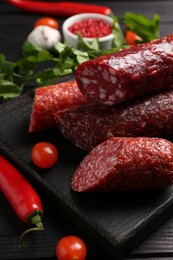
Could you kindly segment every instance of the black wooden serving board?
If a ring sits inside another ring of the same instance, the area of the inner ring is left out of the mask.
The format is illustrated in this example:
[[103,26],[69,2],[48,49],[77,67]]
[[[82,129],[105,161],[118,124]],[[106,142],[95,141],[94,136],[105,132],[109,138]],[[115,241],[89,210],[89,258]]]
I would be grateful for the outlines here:
[[[84,157],[86,153],[69,143],[61,134],[57,129],[46,130],[40,133],[35,133],[29,134],[28,129],[33,99],[33,95],[30,91],[17,98],[0,106],[0,153],[8,159],[37,187],[41,188],[47,195],[51,201],[71,220],[94,241],[104,248],[109,254],[119,260],[171,216],[173,207],[173,187],[161,191],[139,192],[130,193],[126,192],[102,193],[77,193],[71,190],[70,185],[71,176],[79,163]],[[38,141],[46,141],[54,143],[58,147],[59,153],[59,159],[56,165],[52,168],[48,170],[42,170],[35,167],[31,161],[31,149]]]

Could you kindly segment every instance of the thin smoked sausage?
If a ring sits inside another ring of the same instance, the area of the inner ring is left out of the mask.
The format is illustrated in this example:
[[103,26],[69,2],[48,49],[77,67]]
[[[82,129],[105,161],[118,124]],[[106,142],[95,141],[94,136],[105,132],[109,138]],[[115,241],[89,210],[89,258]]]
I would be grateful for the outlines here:
[[130,47],[114,53],[96,58],[85,62],[79,65],[76,71],[76,80],[80,89],[83,94],[89,101],[107,105],[113,105],[131,100],[133,100],[150,93],[154,93],[166,88],[170,87],[173,83],[173,34],[166,37],[163,37],[150,42]]
[[109,192],[114,191],[126,191],[160,189],[170,186],[173,182],[173,145],[170,141],[160,138],[155,138],[139,137],[135,138],[127,137],[114,137],[107,140],[96,147],[88,154],[86,156],[77,168],[73,176],[72,177],[71,186],[73,190],[78,192],[103,191]]
[[84,96],[83,96],[78,88],[76,81],[67,81],[69,82],[60,83],[56,85],[42,87],[35,90],[35,94],[32,109],[31,118],[30,116],[29,132],[36,132],[50,128],[55,127],[55,125],[54,116],[55,112],[59,111],[68,107],[73,107],[73,106],[86,103],[86,100]]
[[74,108],[66,109],[65,110],[55,114],[56,123],[62,133],[70,142],[84,150],[89,151],[100,143],[113,136],[117,137],[130,136],[128,137],[146,136],[155,137],[167,135],[173,133],[173,91],[172,89],[146,97],[145,99],[144,97],[137,101],[130,102],[129,104],[123,104],[115,106],[93,105],[82,105]]

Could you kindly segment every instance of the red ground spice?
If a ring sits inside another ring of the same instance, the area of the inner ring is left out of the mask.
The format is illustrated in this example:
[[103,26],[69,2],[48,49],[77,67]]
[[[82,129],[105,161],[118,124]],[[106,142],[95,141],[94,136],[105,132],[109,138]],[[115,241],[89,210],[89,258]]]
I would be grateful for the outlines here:
[[112,26],[106,22],[101,19],[91,18],[86,18],[88,19],[84,19],[78,22],[76,22],[68,28],[69,31],[74,34],[79,34],[83,37],[90,38],[98,38],[106,36],[112,33]]

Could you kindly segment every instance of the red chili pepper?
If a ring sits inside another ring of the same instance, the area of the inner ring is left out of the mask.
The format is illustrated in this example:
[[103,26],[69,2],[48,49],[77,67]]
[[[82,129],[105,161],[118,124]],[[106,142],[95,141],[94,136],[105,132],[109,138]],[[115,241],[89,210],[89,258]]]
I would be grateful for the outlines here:
[[2,156],[0,156],[0,189],[8,200],[14,210],[19,218],[24,222],[28,224],[33,224],[37,226],[35,228],[31,228],[27,230],[21,235],[20,240],[20,246],[24,248],[23,240],[24,236],[28,233],[34,231],[39,231],[44,229],[42,222],[43,213],[42,204],[40,198],[36,192],[31,185],[17,169]]
[[86,12],[105,14],[105,15],[109,15],[112,11],[111,9],[105,6],[98,5],[86,4],[75,2],[46,2],[32,1],[32,2],[28,0],[7,0],[8,3],[16,7],[25,11],[36,13],[53,15],[70,16],[81,13],[88,13]]
[[139,41],[140,42],[142,43],[143,39],[142,41],[142,38],[139,37],[135,32],[128,30],[127,30],[125,35],[126,41],[129,45],[137,45]]

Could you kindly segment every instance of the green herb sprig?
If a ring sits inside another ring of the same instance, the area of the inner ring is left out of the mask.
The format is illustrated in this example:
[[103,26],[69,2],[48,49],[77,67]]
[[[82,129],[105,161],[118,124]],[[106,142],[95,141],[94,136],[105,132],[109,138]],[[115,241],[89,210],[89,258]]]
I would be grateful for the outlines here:
[[114,38],[112,48],[108,50],[103,50],[100,48],[98,39],[94,39],[91,43],[86,42],[79,34],[78,37],[78,43],[77,48],[71,47],[66,44],[66,42],[61,43],[61,41],[54,46],[54,51],[51,52],[24,41],[21,52],[21,58],[15,62],[8,61],[4,55],[0,53],[0,96],[5,100],[17,97],[22,94],[25,86],[33,86],[36,88],[42,86],[46,86],[57,83],[59,78],[74,74],[77,67],[81,63],[99,56],[115,52],[123,48],[128,47],[125,38],[122,28],[124,27],[135,32],[137,34],[142,38],[144,42],[147,42],[160,37],[159,28],[159,16],[155,14],[152,21],[140,14],[135,14],[127,12],[124,17],[119,18],[112,14],[110,15],[113,19],[113,32]]
[[126,12],[124,16],[124,21],[127,30],[130,30],[134,32],[143,39],[143,42],[147,42],[155,39],[160,37],[160,28],[159,30],[160,24],[160,19],[158,15],[156,14],[155,13],[152,20],[140,14],[136,14],[128,12]]

